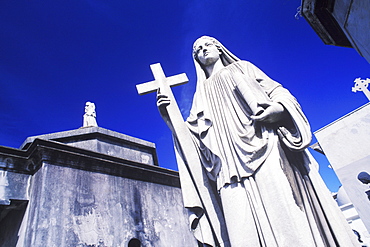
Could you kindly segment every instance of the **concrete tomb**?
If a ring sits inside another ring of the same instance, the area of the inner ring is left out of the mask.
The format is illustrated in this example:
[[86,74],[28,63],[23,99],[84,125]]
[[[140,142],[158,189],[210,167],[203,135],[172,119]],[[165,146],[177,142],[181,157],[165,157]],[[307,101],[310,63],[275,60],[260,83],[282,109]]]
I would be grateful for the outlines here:
[[0,146],[0,246],[33,246],[37,247],[54,246],[99,247],[128,246],[196,246],[196,242],[188,227],[187,213],[183,207],[178,172],[158,167],[155,144],[99,127],[90,127],[27,138],[20,149],[16,149]]

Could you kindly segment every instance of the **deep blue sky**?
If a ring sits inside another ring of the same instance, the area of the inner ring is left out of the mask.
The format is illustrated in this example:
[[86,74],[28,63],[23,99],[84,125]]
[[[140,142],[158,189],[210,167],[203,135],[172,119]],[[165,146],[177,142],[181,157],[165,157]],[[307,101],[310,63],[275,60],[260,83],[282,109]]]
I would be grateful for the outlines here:
[[[195,71],[191,56],[192,45],[195,39],[203,35],[215,36],[231,51],[242,59],[251,61],[272,78],[280,82],[296,96],[315,131],[367,102],[366,97],[361,93],[352,93],[353,79],[370,77],[369,64],[353,49],[324,45],[303,17],[295,20],[296,9],[301,5],[299,0],[271,0],[265,1],[185,0],[137,1],[109,0],[81,0],[31,1],[0,1],[0,145],[18,147],[29,136],[81,128],[85,101],[93,101],[97,107],[97,119],[99,126],[156,143],[160,165],[165,168],[176,169],[171,133],[160,117],[155,105],[155,94],[139,96],[134,85],[154,79],[148,65],[160,62],[167,76],[186,72],[191,82],[173,89],[183,115],[187,117],[195,87]],[[339,185],[324,156],[314,154],[320,164],[320,171],[330,190],[336,191]]]

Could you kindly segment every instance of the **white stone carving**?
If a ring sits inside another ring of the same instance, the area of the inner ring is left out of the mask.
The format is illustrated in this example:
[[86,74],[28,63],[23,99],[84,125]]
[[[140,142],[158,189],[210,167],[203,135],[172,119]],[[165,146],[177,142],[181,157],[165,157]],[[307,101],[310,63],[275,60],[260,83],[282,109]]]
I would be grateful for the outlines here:
[[85,113],[83,116],[83,127],[95,127],[99,126],[97,124],[96,117],[95,104],[91,102],[86,102],[85,107]]
[[368,78],[365,80],[364,80],[360,78],[357,78],[354,80],[355,84],[353,88],[352,86],[352,92],[362,91],[365,95],[370,102],[370,92],[368,88],[369,82],[370,84],[370,79]]
[[336,242],[343,246],[353,246],[356,241],[352,232],[324,184],[317,170],[317,164],[306,149],[311,140],[311,132],[308,122],[295,98],[278,83],[270,78],[250,62],[240,60],[215,39],[210,37],[202,37],[194,43],[194,61],[197,77],[197,86],[190,115],[185,124],[169,85],[185,82],[177,76],[174,82],[165,76],[159,64],[151,65],[155,81],[136,86],[140,94],[157,91],[157,106],[162,117],[173,133],[184,203],[189,213],[190,226],[197,240],[205,246],[240,247],[271,246],[335,246]]

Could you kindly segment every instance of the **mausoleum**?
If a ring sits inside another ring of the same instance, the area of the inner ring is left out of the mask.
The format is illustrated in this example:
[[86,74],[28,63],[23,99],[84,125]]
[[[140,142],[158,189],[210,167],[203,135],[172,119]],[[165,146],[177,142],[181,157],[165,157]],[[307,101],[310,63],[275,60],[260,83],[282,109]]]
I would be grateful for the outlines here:
[[27,138],[19,149],[0,146],[0,246],[37,246],[41,247],[62,246],[96,247],[111,246],[197,246],[196,242],[188,226],[188,220],[183,204],[179,181],[178,172],[158,167],[155,144],[99,127],[84,127],[77,129]]

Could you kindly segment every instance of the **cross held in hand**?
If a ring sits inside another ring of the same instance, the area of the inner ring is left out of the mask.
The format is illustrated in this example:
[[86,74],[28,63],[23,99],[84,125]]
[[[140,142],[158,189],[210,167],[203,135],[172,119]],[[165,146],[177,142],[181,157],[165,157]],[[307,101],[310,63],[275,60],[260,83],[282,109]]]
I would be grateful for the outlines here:
[[155,92],[159,89],[162,93],[164,90],[165,92],[164,87],[170,87],[184,84],[188,82],[188,79],[185,73],[168,77],[166,77],[160,64],[161,63],[158,63],[150,65],[151,70],[155,79],[156,80],[136,85],[138,93],[142,95],[150,93]]
[[174,86],[181,85],[188,82],[188,79],[185,73],[173,76],[167,78],[164,73],[159,63],[150,65],[152,72],[154,76],[155,80],[145,83],[140,84],[136,86],[139,94],[141,95],[153,92],[158,91],[162,94],[168,97],[170,104],[166,106],[166,108],[168,119],[165,120],[175,135],[179,138],[185,139],[189,139],[189,143],[191,143],[191,139],[188,138],[187,134],[188,131],[184,123],[184,121],[178,106],[171,89],[170,86]]

